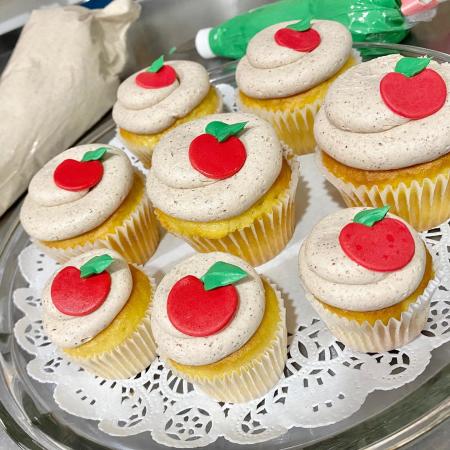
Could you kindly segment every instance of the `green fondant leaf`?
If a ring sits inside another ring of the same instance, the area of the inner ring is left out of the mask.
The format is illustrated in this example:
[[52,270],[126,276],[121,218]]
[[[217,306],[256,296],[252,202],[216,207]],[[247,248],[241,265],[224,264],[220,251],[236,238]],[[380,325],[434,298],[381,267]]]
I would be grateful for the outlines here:
[[95,150],[86,152],[83,156],[81,160],[83,162],[98,160],[100,160],[108,150],[106,147],[100,147]]
[[164,63],[164,55],[161,55],[161,56],[152,62],[152,64],[145,70],[148,72],[156,73],[157,72],[163,67]]
[[241,122],[229,125],[223,122],[217,121],[213,121],[208,124],[205,129],[206,133],[213,135],[220,143],[226,140],[230,137],[236,135],[243,130],[248,122]]
[[103,272],[106,268],[110,266],[114,260],[111,256],[107,254],[103,254],[92,258],[80,267],[81,278],[86,278],[95,274],[99,274]]
[[169,56],[176,52],[177,48],[174,46],[170,48],[168,52],[168,54]]
[[390,208],[390,206],[384,206],[380,208],[369,209],[361,211],[354,216],[353,222],[359,223],[369,227],[373,226],[377,222],[383,219],[386,215]]
[[424,58],[404,57],[398,61],[395,67],[394,71],[404,75],[408,77],[411,77],[419,73],[427,67],[431,60],[431,58]]
[[301,20],[297,22],[287,26],[286,28],[292,29],[296,31],[305,31],[311,28],[311,22],[309,18],[304,18],[306,19],[301,19]]
[[220,261],[218,261],[212,265],[208,271],[201,277],[201,281],[204,283],[204,287],[206,291],[208,291],[216,288],[233,284],[244,278],[248,276],[246,272],[238,266]]

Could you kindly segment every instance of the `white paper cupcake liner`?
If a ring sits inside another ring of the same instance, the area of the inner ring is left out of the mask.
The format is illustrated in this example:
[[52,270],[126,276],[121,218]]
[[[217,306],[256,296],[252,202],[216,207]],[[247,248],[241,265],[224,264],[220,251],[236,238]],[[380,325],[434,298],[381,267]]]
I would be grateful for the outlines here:
[[174,373],[178,376],[185,379],[193,384],[206,394],[215,400],[234,403],[244,403],[260,397],[267,393],[281,378],[287,357],[287,342],[286,313],[283,300],[280,292],[273,284],[269,283],[277,297],[281,320],[278,325],[275,337],[262,355],[256,360],[249,363],[244,368],[232,372],[223,376],[212,379],[203,378],[199,376],[189,377],[182,373],[179,373],[168,363]]
[[[265,108],[263,102],[257,107],[246,106],[240,99],[239,91],[237,88],[236,93],[236,102],[239,110],[259,116],[272,124],[280,140],[284,142],[291,150],[294,154],[299,155],[313,153],[316,145],[314,134],[314,123],[315,117],[323,103],[327,91],[325,90],[322,97],[317,98],[315,101],[298,108],[284,109],[279,109]],[[358,65],[362,60],[358,51],[353,48],[351,56]]]
[[[156,349],[156,345],[151,328],[151,310],[152,302],[150,302],[149,308],[145,316],[135,331],[125,340],[113,350],[105,352],[91,358],[79,358],[69,355],[63,351],[64,356],[86,370],[106,379],[125,379],[133,377],[150,365],[157,355]],[[154,280],[147,275],[150,281],[152,297],[157,289]],[[140,270],[145,273],[147,272],[141,267],[135,266]]]
[[210,252],[219,251],[229,253],[245,259],[253,266],[258,266],[272,259],[285,248],[292,236],[295,228],[295,198],[299,177],[299,164],[296,158],[288,160],[291,170],[291,179],[287,191],[275,204],[270,213],[265,213],[246,227],[236,230],[220,238],[215,239],[199,236],[188,235],[173,233],[190,244],[196,250],[200,252]]
[[116,228],[115,232],[107,235],[102,239],[98,239],[93,242],[89,242],[83,245],[79,245],[75,247],[61,248],[57,248],[46,246],[42,241],[34,240],[35,244],[56,261],[63,263],[76,256],[94,249],[106,248],[114,250],[120,253],[129,262],[139,264],[144,264],[151,256],[155,251],[159,242],[159,230],[157,221],[155,217],[149,200],[145,192],[141,201],[137,206],[135,210],[122,225]]
[[156,358],[156,346],[151,332],[150,319],[149,314],[142,322],[132,336],[114,350],[89,359],[76,358],[64,353],[65,357],[77,364],[81,367],[97,375],[107,379],[124,379],[132,377],[144,370]]
[[306,296],[329,329],[332,334],[340,341],[351,349],[358,352],[384,352],[401,347],[412,341],[420,334],[424,327],[428,317],[430,301],[433,294],[439,285],[442,273],[438,272],[435,276],[428,284],[423,293],[418,297],[416,301],[409,306],[408,310],[402,313],[400,319],[391,318],[386,326],[381,320],[378,320],[372,325],[367,322],[361,323],[338,315],[325,308],[322,303],[315,298],[310,292],[306,292]]
[[281,110],[265,109],[262,105],[256,109],[245,105],[239,100],[239,96],[237,93],[236,98],[238,109],[244,112],[256,115],[270,123],[274,128],[279,138],[294,154],[299,155],[313,152],[316,145],[313,132],[314,123],[314,119],[323,102],[323,97],[309,104],[305,105],[301,108]]
[[442,175],[437,176],[435,180],[425,178],[419,181],[413,181],[408,185],[402,182],[396,186],[388,185],[381,188],[377,185],[368,186],[364,185],[356,185],[342,180],[327,170],[321,162],[321,151],[317,151],[317,163],[326,178],[340,193],[344,201],[348,207],[362,206],[379,207],[390,204],[392,213],[402,217],[418,231],[425,231],[441,224],[450,217],[450,175],[446,177]]

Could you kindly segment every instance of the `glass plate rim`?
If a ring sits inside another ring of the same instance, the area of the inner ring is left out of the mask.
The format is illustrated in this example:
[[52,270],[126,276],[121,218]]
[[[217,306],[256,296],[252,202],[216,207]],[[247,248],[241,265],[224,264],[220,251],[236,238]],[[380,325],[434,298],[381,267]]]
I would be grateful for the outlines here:
[[[328,449],[331,445],[337,449],[349,445],[357,445],[360,449],[391,448],[398,448],[412,442],[450,417],[450,396],[445,388],[450,384],[450,363],[415,391],[380,413],[361,422],[342,432],[315,444],[301,447],[305,449]],[[23,412],[16,403],[16,418],[0,400],[0,426],[16,444],[32,449],[47,450],[43,445],[51,445],[55,448],[65,448],[35,424],[22,417],[22,422],[18,421],[18,416],[24,416]],[[3,296],[5,279],[4,261],[8,251],[24,230],[20,230],[19,215],[22,199],[16,203],[8,214],[10,223],[0,241],[0,300],[7,301],[11,294],[6,287],[7,294]],[[450,63],[450,54],[421,47],[400,44],[366,43],[355,42],[352,46],[356,49],[383,49],[420,55],[427,55]],[[217,84],[226,82],[234,77],[236,61],[228,61],[208,71],[212,82]],[[111,131],[115,126],[110,114],[76,143],[80,144],[95,141]],[[0,376],[0,397],[4,392],[12,398],[11,393],[7,391],[7,383],[2,369]],[[91,449],[107,449],[88,440]],[[0,349],[0,367],[4,370],[3,351]],[[78,444],[86,439],[77,434]],[[300,448],[295,445],[281,448],[288,449]],[[381,438],[375,435],[381,431],[385,432]],[[417,408],[418,402],[423,407]],[[5,339],[0,337],[2,344]],[[367,424],[372,425],[368,430]]]

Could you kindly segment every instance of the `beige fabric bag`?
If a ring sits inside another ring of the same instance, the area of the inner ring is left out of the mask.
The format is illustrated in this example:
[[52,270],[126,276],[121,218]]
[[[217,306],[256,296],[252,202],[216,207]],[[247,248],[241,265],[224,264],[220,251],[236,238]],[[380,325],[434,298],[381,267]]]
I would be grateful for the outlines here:
[[102,10],[90,10],[77,6],[58,7],[34,11],[23,30],[12,56],[0,80],[0,216],[27,187],[32,175],[51,158],[71,145],[106,113],[115,101],[120,73],[126,62],[126,32],[132,22],[139,16],[140,8],[133,0],[115,0]]

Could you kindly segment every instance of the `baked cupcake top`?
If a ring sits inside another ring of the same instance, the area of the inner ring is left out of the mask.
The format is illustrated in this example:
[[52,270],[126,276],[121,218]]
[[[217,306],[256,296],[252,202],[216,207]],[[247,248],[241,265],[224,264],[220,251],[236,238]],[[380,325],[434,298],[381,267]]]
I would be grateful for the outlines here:
[[260,277],[250,265],[239,258],[225,253],[216,252],[204,254],[197,254],[185,260],[173,268],[162,280],[155,293],[151,321],[152,329],[160,354],[181,364],[194,365],[206,365],[220,360],[240,349],[251,337],[260,325],[265,309],[265,291]]
[[134,172],[127,156],[120,150],[113,147],[101,144],[90,144],[72,148],[63,152],[52,159],[40,170],[36,173],[30,183],[28,193],[21,210],[20,217],[21,223],[28,234],[35,239],[53,241],[71,238],[92,230],[107,220],[119,207],[129,192],[132,186]]
[[152,159],[152,165],[147,180],[147,192],[155,207],[170,215],[181,219],[195,221],[213,221],[233,217],[245,211],[257,201],[273,184],[280,172],[282,164],[282,150],[274,131],[268,123],[252,115],[237,113],[227,113],[207,116],[201,119],[184,124],[168,132],[155,147]]
[[160,56],[151,66],[132,75],[121,84],[117,94],[118,98],[113,108],[113,119],[119,127],[131,132],[139,134],[153,134],[163,131],[172,125],[176,120],[185,116],[193,110],[205,97],[210,89],[210,85],[207,71],[202,65],[191,61],[171,61],[164,63]]
[[133,279],[127,262],[116,252],[106,249],[98,249],[78,256],[65,263],[49,281],[44,289],[42,296],[43,312],[43,325],[46,333],[54,344],[62,348],[74,348],[89,341],[109,326],[128,300],[133,287]]
[[328,90],[324,104],[315,119],[315,136],[319,147],[340,162],[352,167],[368,170],[386,170],[402,168],[434,160],[450,151],[450,64],[440,64],[425,58],[403,58],[399,55],[388,55],[354,66],[338,78]]
[[345,63],[349,58],[352,48],[352,38],[347,28],[338,22],[322,20],[305,21],[289,21],[276,24],[266,28],[255,35],[249,42],[245,56],[239,62],[236,72],[236,78],[239,89],[245,94],[251,97],[262,99],[286,97],[306,91],[326,80],[335,74]]
[[372,311],[382,309],[401,302],[415,291],[423,278],[426,265],[426,249],[421,239],[411,226],[395,215],[386,214],[388,208],[369,209],[359,208],[351,208],[341,210],[322,219],[313,229],[301,246],[299,257],[299,267],[301,280],[306,288],[314,297],[323,302],[342,309],[357,311]]

